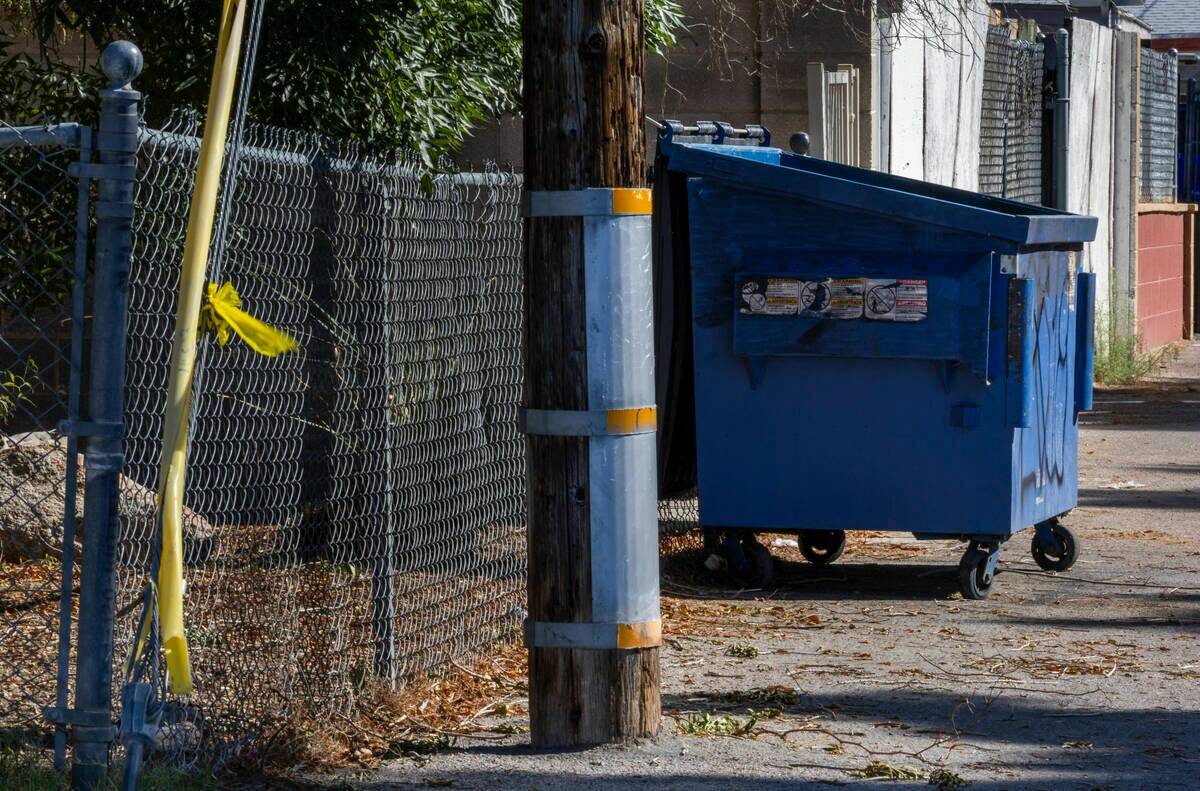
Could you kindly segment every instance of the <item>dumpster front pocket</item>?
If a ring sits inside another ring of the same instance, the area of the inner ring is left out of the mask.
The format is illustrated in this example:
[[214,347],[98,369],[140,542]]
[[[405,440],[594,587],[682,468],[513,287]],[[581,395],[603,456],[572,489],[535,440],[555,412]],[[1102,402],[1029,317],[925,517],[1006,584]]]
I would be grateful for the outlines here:
[[805,252],[788,258],[786,268],[736,272],[732,285],[733,343],[735,354],[754,359],[756,367],[765,365],[761,358],[795,356],[920,359],[958,362],[986,380],[991,306],[992,255],[965,257],[961,255],[911,253],[903,257],[871,254],[824,254]]

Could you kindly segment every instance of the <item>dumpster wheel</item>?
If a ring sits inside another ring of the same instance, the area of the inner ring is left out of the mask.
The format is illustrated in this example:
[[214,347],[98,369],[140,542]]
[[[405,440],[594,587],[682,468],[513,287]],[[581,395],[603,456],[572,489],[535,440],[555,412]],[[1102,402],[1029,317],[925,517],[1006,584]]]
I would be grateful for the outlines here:
[[987,598],[993,590],[994,577],[991,553],[988,548],[972,544],[963,555],[960,561],[958,571],[961,593],[965,599],[980,600]]
[[742,549],[749,566],[747,573],[738,576],[740,581],[749,587],[760,588],[768,587],[773,582],[774,562],[769,550],[750,535],[742,540]]
[[841,557],[845,549],[846,539],[844,531],[826,530],[819,531],[803,531],[799,537],[799,549],[803,556],[811,563],[815,565],[829,565]]
[[[1079,542],[1074,533],[1057,519],[1057,517],[1038,524],[1031,545],[1031,553],[1038,566],[1046,571],[1063,572],[1072,567],[1077,559],[1079,551]],[[1057,546],[1048,546],[1051,536]]]

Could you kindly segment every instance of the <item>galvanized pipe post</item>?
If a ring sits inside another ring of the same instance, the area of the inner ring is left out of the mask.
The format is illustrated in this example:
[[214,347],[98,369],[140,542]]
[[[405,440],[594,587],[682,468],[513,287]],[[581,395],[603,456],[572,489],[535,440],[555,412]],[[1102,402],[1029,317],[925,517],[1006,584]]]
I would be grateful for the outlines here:
[[1070,99],[1069,76],[1069,32],[1061,27],[1055,34],[1056,65],[1055,78],[1056,96],[1054,118],[1054,151],[1052,169],[1054,208],[1068,212],[1068,192],[1069,121]]
[[132,252],[133,194],[135,176],[140,93],[129,86],[142,70],[142,53],[131,42],[117,41],[107,46],[101,58],[101,67],[111,83],[101,91],[101,113],[96,147],[100,162],[83,170],[97,181],[95,265],[88,418],[76,431],[89,437],[85,454],[86,481],[85,530],[81,574],[75,709],[70,713],[74,748],[72,786],[77,789],[93,789],[105,786],[109,748],[115,736],[111,707],[119,481],[123,465],[123,397],[128,278]]

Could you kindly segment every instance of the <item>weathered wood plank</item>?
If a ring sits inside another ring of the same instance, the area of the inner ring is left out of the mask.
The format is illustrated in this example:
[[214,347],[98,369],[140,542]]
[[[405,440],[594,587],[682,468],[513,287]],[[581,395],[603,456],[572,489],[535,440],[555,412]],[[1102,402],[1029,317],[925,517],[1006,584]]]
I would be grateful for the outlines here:
[[889,172],[919,179],[924,178],[924,150],[925,108],[924,85],[925,23],[921,17],[914,15],[893,15],[893,34],[888,42],[883,42],[881,46],[890,47],[890,107]]
[[1099,217],[1096,239],[1091,245],[1091,264],[1097,278],[1097,315],[1109,315],[1112,309],[1113,257],[1112,237],[1113,217],[1112,206],[1113,188],[1112,131],[1113,109],[1112,99],[1113,73],[1112,67],[1113,41],[1112,30],[1096,26],[1096,58],[1092,66],[1095,76],[1095,87],[1091,117],[1091,154],[1089,190],[1089,213]]
[[959,121],[957,129],[956,161],[953,186],[974,191],[979,189],[980,143],[984,64],[988,23],[988,10],[985,4],[980,4],[974,11],[962,19],[962,55],[959,60]]
[[1113,63],[1113,109],[1112,150],[1113,178],[1112,205],[1113,315],[1118,327],[1125,333],[1133,332],[1136,327],[1137,214],[1135,210],[1140,169],[1138,163],[1137,131],[1140,54],[1139,40],[1136,33],[1119,31],[1114,34]]
[[939,16],[939,27],[944,31],[941,35],[924,40],[924,100],[923,167],[925,180],[944,185],[953,185],[957,157],[958,129],[962,121],[959,111],[960,94],[959,77],[959,64],[962,41],[958,34],[956,21],[943,11]]

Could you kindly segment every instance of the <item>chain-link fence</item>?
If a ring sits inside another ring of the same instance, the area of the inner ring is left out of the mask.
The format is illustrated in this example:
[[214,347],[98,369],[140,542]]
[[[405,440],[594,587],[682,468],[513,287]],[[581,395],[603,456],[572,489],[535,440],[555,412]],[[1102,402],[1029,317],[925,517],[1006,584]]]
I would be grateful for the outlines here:
[[72,572],[83,504],[83,476],[74,441],[59,434],[58,425],[78,415],[83,334],[81,300],[86,274],[86,256],[88,188],[70,175],[71,164],[87,157],[91,131],[74,124],[18,129],[0,122],[0,736],[18,733],[39,738],[49,729],[42,709],[66,704],[69,651],[62,607],[72,605],[70,592],[78,577]]
[[[516,419],[521,393],[522,259],[518,177],[498,170],[423,177],[401,156],[278,129],[249,129],[231,210],[221,281],[233,282],[249,312],[298,339],[299,351],[269,360],[236,342],[222,348],[206,337],[196,378],[185,515],[186,610],[197,691],[167,708],[166,740],[187,757],[213,758],[292,716],[348,712],[365,680],[387,681],[443,666],[519,629],[524,597],[524,450]],[[149,506],[158,468],[166,379],[183,238],[198,146],[193,123],[181,116],[168,130],[146,132],[140,154],[127,366],[126,445],[128,488]],[[144,584],[155,528],[152,507],[128,509],[122,525],[119,607],[134,603]],[[135,613],[119,624],[119,653],[129,648]]]
[[986,44],[980,138],[979,191],[984,194],[1038,204],[1043,200],[1042,170],[1043,60],[1043,43],[1010,38],[1009,27],[994,26],[989,28]]
[[1140,199],[1146,201],[1173,201],[1176,193],[1176,175],[1178,151],[1177,136],[1179,95],[1177,58],[1168,53],[1142,48],[1141,53],[1139,88],[1140,97],[1139,108]]
[[[525,612],[524,443],[517,426],[522,380],[522,269],[519,177],[496,169],[428,176],[403,155],[277,129],[252,128],[247,133],[231,203],[227,241],[209,280],[233,283],[247,311],[295,337],[299,349],[276,358],[261,357],[235,340],[225,347],[203,337],[195,381],[184,517],[185,613],[196,687],[192,695],[167,700],[158,757],[176,763],[219,761],[293,723],[349,715],[365,690],[459,663],[500,640],[515,640]],[[61,419],[92,432],[104,427],[79,421],[84,393],[90,179],[118,171],[70,167],[90,159],[89,129],[69,125],[35,133],[0,128],[0,398],[0,727],[49,736],[45,707],[58,722],[59,748],[71,717],[68,661],[73,650],[59,608],[77,612],[80,580],[72,561],[82,529],[83,477],[73,431],[56,432]],[[156,548],[156,484],[181,258],[199,146],[194,117],[180,114],[164,130],[142,130],[138,155],[124,396],[124,467],[115,489],[119,524],[113,693],[117,693]],[[695,526],[696,499],[684,496],[663,502],[659,514],[666,529]]]

